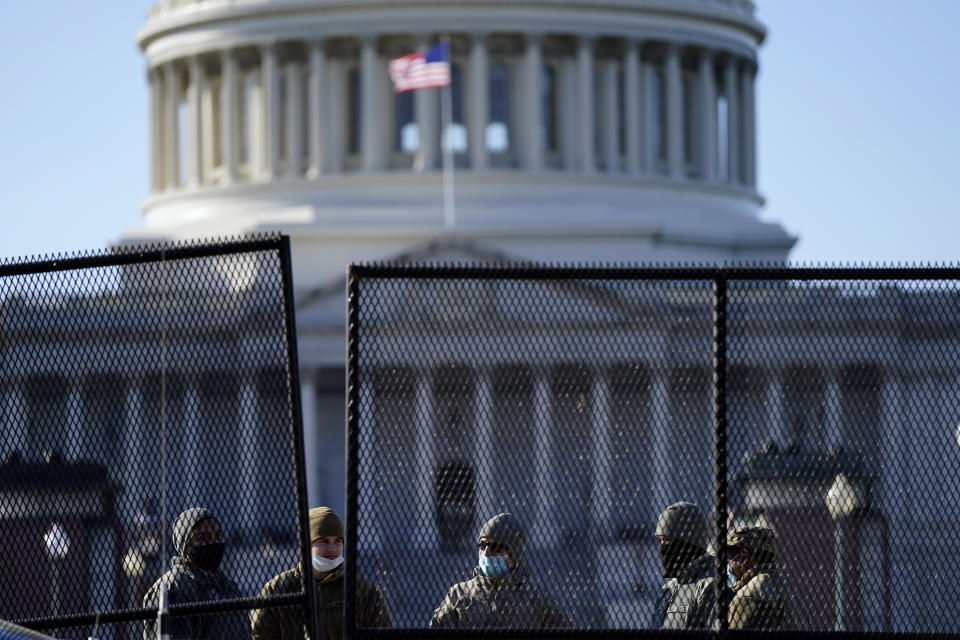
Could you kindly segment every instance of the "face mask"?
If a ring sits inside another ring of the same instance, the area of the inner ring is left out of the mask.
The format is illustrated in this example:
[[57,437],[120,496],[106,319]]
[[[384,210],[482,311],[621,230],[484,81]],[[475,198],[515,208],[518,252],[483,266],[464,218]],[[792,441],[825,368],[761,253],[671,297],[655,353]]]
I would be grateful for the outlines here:
[[732,573],[728,566],[727,571],[727,580],[728,586],[732,588],[736,582],[736,577]]
[[209,571],[214,571],[220,566],[225,549],[225,543],[221,542],[216,542],[192,547],[190,554],[190,562],[200,568]]
[[688,564],[701,555],[703,551],[689,544],[679,540],[672,540],[672,541],[661,543],[659,548],[663,569],[663,577],[668,578],[673,578],[678,577],[682,571]]
[[483,574],[488,577],[498,577],[506,574],[509,570],[506,556],[489,556],[479,553],[479,566]]
[[343,554],[332,560],[320,555],[312,554],[312,565],[314,570],[319,573],[329,572],[338,567],[343,563]]

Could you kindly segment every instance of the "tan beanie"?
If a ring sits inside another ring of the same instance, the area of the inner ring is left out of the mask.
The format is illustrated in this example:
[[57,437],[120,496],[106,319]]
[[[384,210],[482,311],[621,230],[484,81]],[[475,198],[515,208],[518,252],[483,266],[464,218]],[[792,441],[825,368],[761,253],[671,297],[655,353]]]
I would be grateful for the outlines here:
[[310,539],[312,543],[323,537],[330,536],[334,536],[344,539],[344,527],[341,518],[331,509],[327,507],[317,507],[309,510]]

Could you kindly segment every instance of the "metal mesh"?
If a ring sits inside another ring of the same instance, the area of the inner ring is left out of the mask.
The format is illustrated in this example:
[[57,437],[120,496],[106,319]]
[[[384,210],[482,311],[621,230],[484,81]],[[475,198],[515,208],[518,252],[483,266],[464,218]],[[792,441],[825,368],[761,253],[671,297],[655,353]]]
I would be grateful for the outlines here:
[[[364,579],[384,591],[398,635],[463,636],[507,628],[521,636],[609,635],[614,631],[677,628],[952,633],[959,629],[956,548],[960,541],[960,503],[954,485],[960,477],[960,347],[955,328],[960,317],[960,272],[947,269],[522,269],[372,266],[351,268],[349,329],[348,592]],[[517,568],[497,583],[481,577],[479,541],[489,518],[508,511],[525,533],[525,545],[501,545]],[[700,541],[700,525],[679,529],[661,516],[670,504],[683,501],[697,505],[707,556],[684,556],[683,570],[665,568],[663,540]],[[362,605],[348,599],[348,628],[358,637],[389,636],[364,627]],[[689,574],[697,561],[706,567],[707,584]]]
[[[157,614],[143,609],[145,595],[180,552],[172,528],[179,513],[193,507],[204,507],[220,522],[227,546],[220,571],[237,586],[233,598],[255,597],[268,579],[297,563],[306,548],[298,536],[305,501],[303,483],[292,318],[289,312],[289,250],[285,238],[273,237],[222,245],[164,247],[55,261],[0,265],[0,417],[4,458],[0,470],[0,537],[4,541],[0,572],[0,617],[43,629],[72,626],[66,637],[91,635],[96,624],[99,638],[140,637],[144,620]],[[222,604],[207,603],[206,615],[224,608]],[[244,625],[249,630],[249,611],[240,611]]]

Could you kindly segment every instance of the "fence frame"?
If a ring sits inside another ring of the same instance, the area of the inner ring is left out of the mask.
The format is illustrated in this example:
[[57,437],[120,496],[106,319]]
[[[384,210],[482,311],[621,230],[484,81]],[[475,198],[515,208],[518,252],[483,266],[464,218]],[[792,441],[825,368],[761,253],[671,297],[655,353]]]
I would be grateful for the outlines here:
[[356,627],[352,594],[356,593],[358,511],[360,422],[359,361],[362,348],[360,332],[361,283],[364,279],[561,281],[576,280],[699,281],[713,285],[713,402],[715,499],[713,517],[717,549],[723,549],[726,543],[728,482],[726,457],[727,435],[727,358],[728,284],[737,281],[877,281],[881,280],[916,281],[960,280],[960,266],[911,266],[793,267],[782,265],[748,265],[620,267],[599,266],[507,265],[412,265],[383,263],[349,265],[347,277],[347,450],[346,473],[347,508],[345,636],[351,639],[412,638],[474,640],[505,637],[527,640],[554,638],[612,639],[629,638],[819,638],[836,637],[878,640],[913,638],[943,639],[952,635],[947,633],[911,633],[844,631],[758,631],[728,630],[728,602],[724,595],[727,563],[722,552],[716,555],[716,579],[718,630],[592,629],[539,630],[441,629],[373,629]]
[[[280,262],[286,354],[286,374],[289,380],[290,424],[292,443],[298,523],[299,559],[301,566],[310,566],[311,548],[310,542],[302,410],[301,406],[296,325],[292,278],[292,263],[289,236],[278,234],[260,234],[246,238],[198,243],[161,244],[146,246],[121,247],[105,252],[74,256],[61,256],[30,262],[0,262],[0,278],[150,263],[160,263],[243,253],[276,252]],[[265,598],[253,597],[169,606],[168,617],[183,617],[297,605],[314,614],[304,616],[308,631],[315,638],[317,627],[316,596],[312,571],[303,571],[302,593],[273,595]],[[52,630],[71,627],[150,620],[158,616],[155,609],[139,608],[86,614],[15,620],[16,624],[35,630]]]

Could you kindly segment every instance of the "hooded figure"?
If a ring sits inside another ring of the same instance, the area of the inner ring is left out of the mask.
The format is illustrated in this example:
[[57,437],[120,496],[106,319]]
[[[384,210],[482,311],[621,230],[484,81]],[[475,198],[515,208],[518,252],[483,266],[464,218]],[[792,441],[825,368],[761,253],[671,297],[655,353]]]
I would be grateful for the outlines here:
[[488,520],[483,526],[478,536],[478,562],[472,578],[451,587],[430,621],[429,626],[437,628],[477,628],[538,629],[567,628],[571,626],[568,618],[553,606],[546,594],[532,584],[523,556],[526,544],[526,535],[520,522],[509,513],[502,513]]
[[[178,516],[174,524],[172,537],[176,553],[171,559],[171,569],[158,579],[145,595],[143,601],[143,607],[154,608],[159,606],[161,584],[166,584],[169,605],[237,598],[241,597],[238,586],[218,569],[226,546],[219,520],[207,509],[197,507],[185,511]],[[168,619],[169,633],[172,638],[219,640],[241,639],[249,637],[247,617],[242,611],[191,617],[172,617]],[[156,640],[156,619],[144,621],[143,640]]]
[[728,532],[726,547],[728,570],[735,580],[732,589],[735,594],[729,606],[729,629],[756,629],[773,630],[796,629],[795,612],[796,608],[791,591],[775,560],[775,533],[771,528],[747,526]]
[[678,502],[669,506],[658,518],[655,534],[658,539],[664,578],[668,578],[655,605],[651,627],[667,629],[712,628],[719,626],[715,616],[715,557],[707,552],[708,536],[705,518],[700,508],[690,502]]
[[[310,510],[309,517],[314,585],[318,612],[318,637],[323,640],[341,640],[344,635],[344,580],[343,555],[344,529],[343,522],[334,511],[326,507],[318,507]],[[304,640],[305,628],[302,607],[276,607],[254,610],[251,619],[253,640]],[[376,586],[359,577],[356,584],[357,593],[355,598],[358,627],[391,627],[391,621],[385,598]],[[301,593],[303,588],[303,573],[299,565],[274,577],[262,589],[259,598],[286,593]]]

